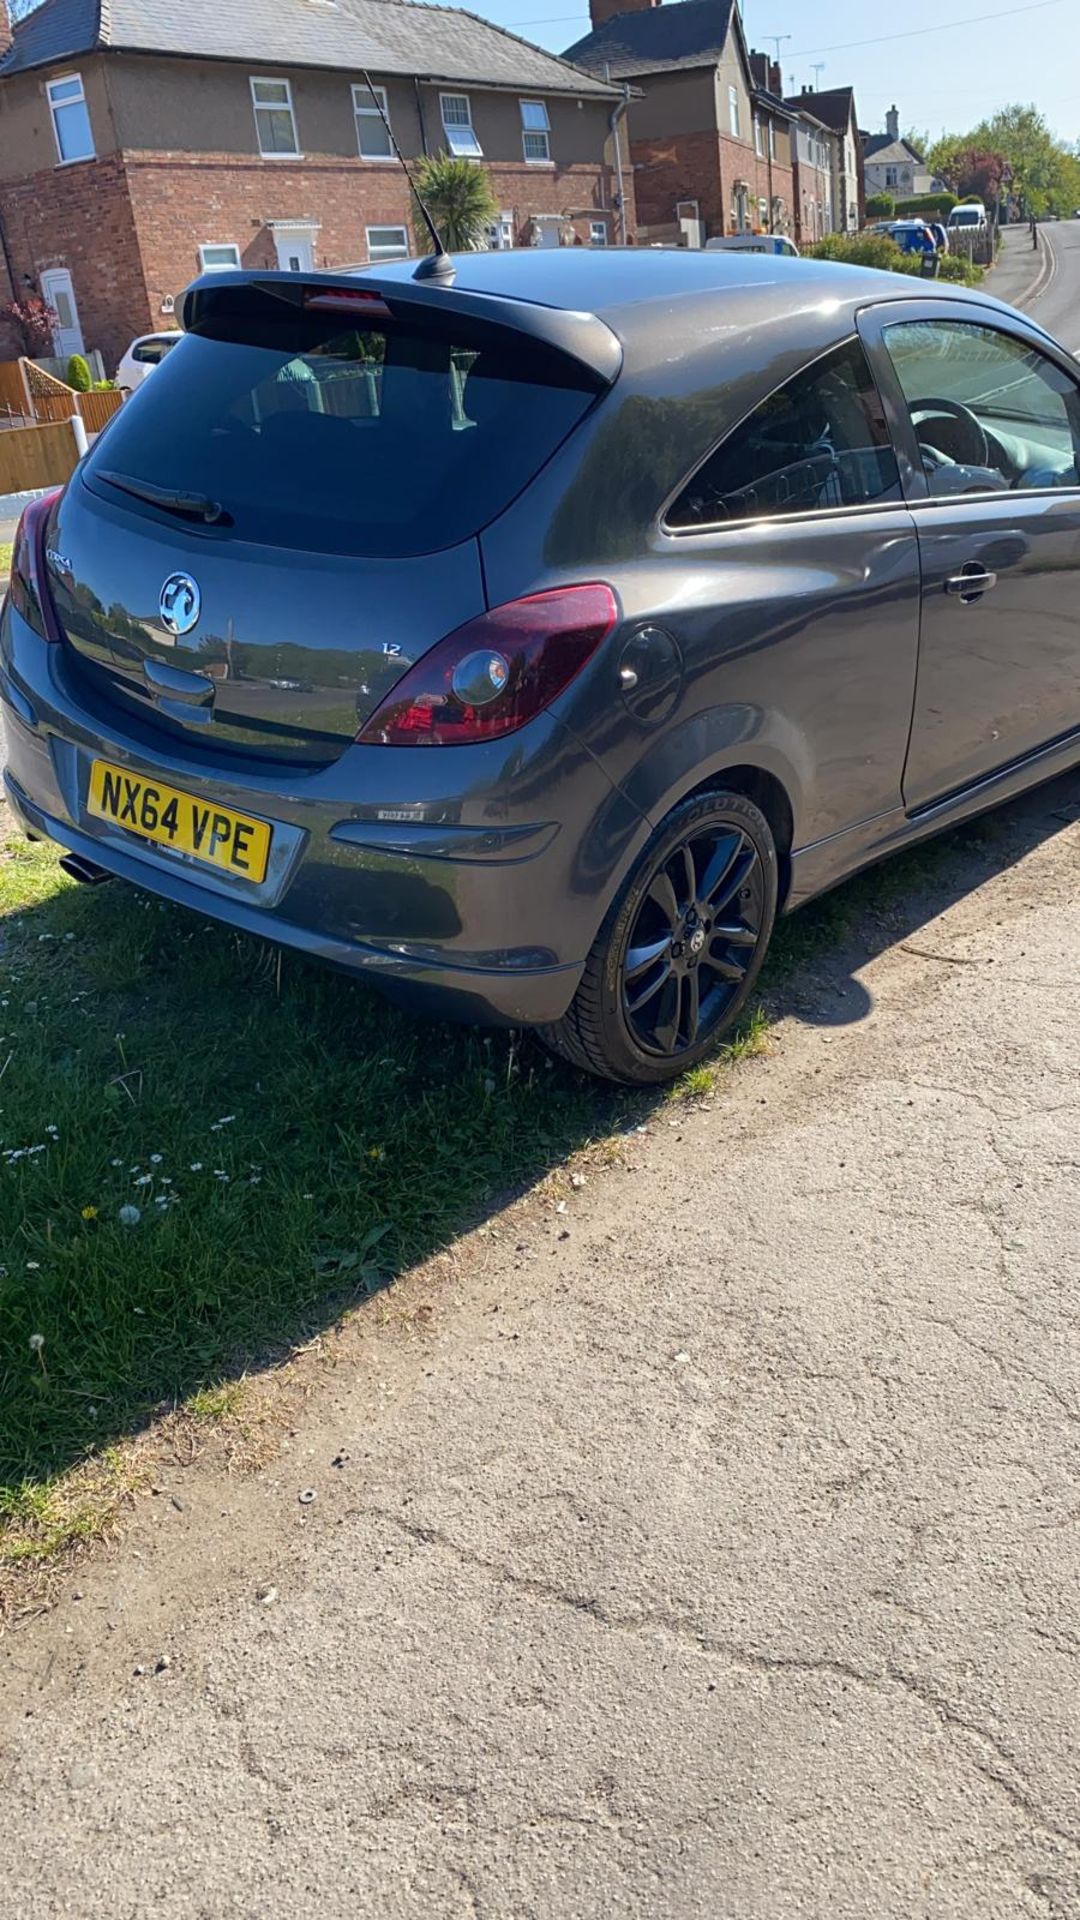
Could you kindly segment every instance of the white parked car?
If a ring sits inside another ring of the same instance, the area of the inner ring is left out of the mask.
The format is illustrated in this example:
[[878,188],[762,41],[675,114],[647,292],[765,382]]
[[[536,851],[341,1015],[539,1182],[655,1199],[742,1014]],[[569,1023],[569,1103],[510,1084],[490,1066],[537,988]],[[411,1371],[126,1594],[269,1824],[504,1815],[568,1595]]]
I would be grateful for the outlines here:
[[761,233],[740,233],[728,236],[708,238],[705,243],[705,250],[732,250],[791,257],[798,256],[799,249],[787,236]]
[[148,334],[136,338],[127,349],[118,366],[115,378],[118,388],[128,392],[135,391],[183,335],[179,329]]

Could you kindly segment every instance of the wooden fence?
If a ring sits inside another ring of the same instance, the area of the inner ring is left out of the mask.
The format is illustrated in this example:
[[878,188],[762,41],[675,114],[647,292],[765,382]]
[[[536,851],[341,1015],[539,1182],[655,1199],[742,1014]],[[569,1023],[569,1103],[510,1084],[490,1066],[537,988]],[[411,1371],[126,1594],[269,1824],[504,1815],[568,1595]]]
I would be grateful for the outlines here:
[[25,492],[62,484],[70,477],[79,459],[79,452],[70,420],[59,423],[14,428],[0,433],[0,494]]
[[32,401],[22,360],[0,362],[0,417],[30,419],[34,417]]
[[124,395],[119,390],[98,390],[76,395],[79,410],[89,435],[101,431],[123,404]]
[[0,362],[0,421],[48,424],[69,420],[75,412],[80,414],[89,434],[99,433],[123,403],[123,395],[116,389],[78,393],[28,360],[22,359],[12,362]]
[[82,393],[67,389],[61,392],[40,393],[33,396],[34,415],[39,423],[68,421],[74,413],[80,414],[89,434],[100,432],[123,402],[123,396],[118,390],[94,391]]

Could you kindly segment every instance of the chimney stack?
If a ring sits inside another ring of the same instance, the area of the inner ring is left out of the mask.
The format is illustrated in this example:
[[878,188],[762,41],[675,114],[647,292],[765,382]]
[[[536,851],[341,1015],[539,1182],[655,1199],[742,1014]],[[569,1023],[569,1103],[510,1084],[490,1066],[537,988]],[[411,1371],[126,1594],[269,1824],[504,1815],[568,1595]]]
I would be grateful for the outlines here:
[[755,86],[782,98],[783,90],[782,75],[780,63],[755,50],[750,55],[751,71]]
[[8,4],[8,0],[0,0],[0,61],[7,54],[12,44],[13,36]]
[[890,140],[894,142],[899,139],[899,117],[897,108],[894,104],[886,114],[886,129]]
[[[593,29],[598,29],[610,19],[620,14],[650,10],[652,7],[660,4],[660,0],[590,0],[590,16]],[[1,6],[5,0],[0,0]]]

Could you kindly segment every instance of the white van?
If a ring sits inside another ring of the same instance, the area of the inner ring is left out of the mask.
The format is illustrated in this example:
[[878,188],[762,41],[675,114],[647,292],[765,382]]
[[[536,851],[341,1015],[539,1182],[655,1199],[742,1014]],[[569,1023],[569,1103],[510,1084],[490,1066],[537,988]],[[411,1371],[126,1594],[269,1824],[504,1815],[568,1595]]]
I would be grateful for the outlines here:
[[705,250],[734,250],[791,257],[800,254],[797,246],[786,236],[762,233],[741,233],[735,235],[711,238],[705,241]]
[[982,203],[964,203],[952,209],[948,216],[947,229],[976,230],[985,229],[988,223],[986,208]]

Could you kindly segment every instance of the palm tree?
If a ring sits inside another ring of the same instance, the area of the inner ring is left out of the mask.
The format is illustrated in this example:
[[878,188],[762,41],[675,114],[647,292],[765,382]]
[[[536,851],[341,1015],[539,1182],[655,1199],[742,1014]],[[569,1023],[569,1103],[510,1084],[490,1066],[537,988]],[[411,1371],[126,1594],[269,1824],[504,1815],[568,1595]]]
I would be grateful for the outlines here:
[[[417,188],[439,232],[445,250],[451,252],[473,250],[483,246],[486,229],[496,217],[497,207],[486,171],[471,160],[453,157],[441,152],[418,161],[414,169]],[[414,205],[413,224],[418,246],[425,252],[431,249],[430,235]]]

